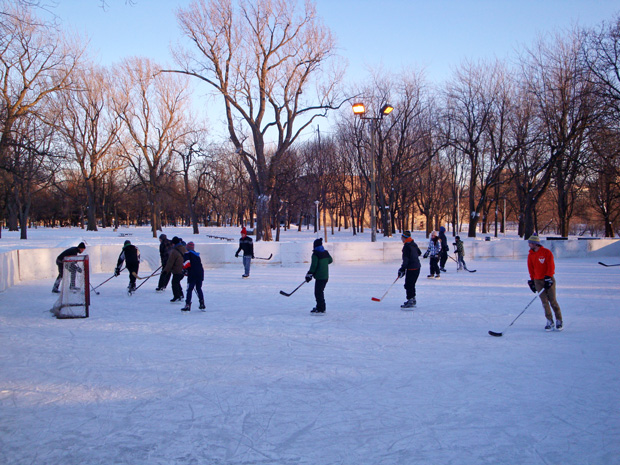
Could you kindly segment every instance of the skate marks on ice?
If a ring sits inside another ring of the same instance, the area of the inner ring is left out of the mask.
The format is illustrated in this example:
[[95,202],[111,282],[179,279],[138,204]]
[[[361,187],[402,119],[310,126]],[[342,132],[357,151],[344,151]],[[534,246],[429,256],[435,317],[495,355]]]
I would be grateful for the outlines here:
[[[251,282],[238,280],[238,269],[206,270],[204,289],[208,312],[197,319],[180,313],[177,305],[169,304],[170,292],[159,294],[147,285],[130,300],[125,295],[126,279],[106,283],[106,298],[92,297],[91,319],[63,322],[48,316],[51,281],[20,284],[0,294],[0,402],[6,427],[0,430],[0,463],[201,463],[220,464],[501,463],[508,456],[517,463],[582,463],[585,456],[593,463],[612,463],[620,453],[617,414],[609,408],[620,395],[617,380],[620,320],[616,310],[620,305],[619,282],[601,265],[562,260],[558,298],[571,331],[550,335],[542,331],[543,312],[536,301],[503,338],[490,338],[485,331],[509,322],[532,297],[522,277],[527,273],[512,261],[490,261],[474,275],[449,274],[439,282],[419,280],[416,312],[400,312],[405,290],[397,285],[380,304],[368,299],[393,279],[397,265],[333,266],[326,291],[327,313],[322,319],[308,314],[314,303],[313,287],[304,285],[290,300],[277,295],[280,289],[293,289],[303,277],[308,267],[253,269]],[[546,354],[546,370],[541,370],[540,355]],[[95,276],[97,283],[108,275]]]

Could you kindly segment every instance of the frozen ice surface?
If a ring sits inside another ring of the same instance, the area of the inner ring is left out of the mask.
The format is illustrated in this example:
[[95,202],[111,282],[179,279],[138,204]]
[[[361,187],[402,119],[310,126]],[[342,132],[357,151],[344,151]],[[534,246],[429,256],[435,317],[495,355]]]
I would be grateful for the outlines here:
[[[113,279],[92,295],[91,318],[79,320],[55,320],[48,312],[56,297],[50,292],[53,278],[19,283],[0,294],[0,464],[26,464],[322,464],[620,464],[620,336],[620,268],[604,268],[591,258],[557,260],[558,299],[565,318],[565,331],[545,333],[543,309],[536,301],[500,339],[488,336],[488,330],[502,331],[532,298],[524,260],[490,260],[467,262],[477,273],[456,272],[452,261],[440,281],[425,279],[429,260],[424,260],[418,287],[418,306],[412,313],[399,310],[405,296],[400,280],[381,303],[374,302],[395,279],[399,263],[332,264],[326,293],[327,314],[312,317],[313,283],[304,285],[291,298],[279,295],[280,290],[290,291],[302,282],[308,264],[287,268],[265,264],[253,267],[250,279],[241,279],[242,265],[205,270],[206,313],[198,311],[196,297],[191,313],[181,313],[181,303],[170,304],[171,292],[155,293],[156,279],[151,279],[133,297],[126,296],[127,273]],[[112,275],[99,272],[91,277],[95,286]]]

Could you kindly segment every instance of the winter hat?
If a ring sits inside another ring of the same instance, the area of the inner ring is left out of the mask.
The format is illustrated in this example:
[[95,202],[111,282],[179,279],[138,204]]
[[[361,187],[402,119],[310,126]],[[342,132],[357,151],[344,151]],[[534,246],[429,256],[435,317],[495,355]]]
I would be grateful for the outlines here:
[[191,250],[194,250],[194,246],[195,246],[194,242],[191,241],[187,243],[187,248]]
[[402,233],[402,237],[405,238],[411,238],[411,232],[409,231],[405,231]]
[[431,233],[431,237],[436,237],[438,235],[437,231],[433,230]]
[[78,246],[79,249],[85,249],[86,247],[85,243],[84,242],[80,242]]
[[164,233],[160,234],[159,239],[162,240],[166,240],[167,238],[166,234],[162,234]]
[[322,246],[322,238],[319,238],[315,240],[314,239],[313,246],[316,250],[316,248]]
[[460,236],[457,235],[455,238],[455,240],[460,240]]
[[246,235],[247,235],[247,231],[245,227],[243,227],[241,231],[241,234]]
[[174,236],[172,240],[172,243],[175,245],[179,244],[180,240],[177,236]]
[[533,234],[528,240],[529,243],[536,244],[540,245],[540,240],[538,236],[539,235]]
[[446,231],[445,227],[441,226],[439,229],[440,233],[444,233]]
[[124,243],[124,247],[125,247],[132,244],[131,243],[129,240],[125,240]]

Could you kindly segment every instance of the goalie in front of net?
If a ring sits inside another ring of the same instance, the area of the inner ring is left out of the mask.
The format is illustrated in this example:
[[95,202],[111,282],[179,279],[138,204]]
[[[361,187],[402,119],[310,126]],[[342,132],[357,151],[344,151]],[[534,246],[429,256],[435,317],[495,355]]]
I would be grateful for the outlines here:
[[[56,264],[58,268],[58,275],[52,289],[52,293],[60,293],[59,287],[62,280],[64,271],[63,262],[64,258],[71,256],[76,256],[84,252],[86,246],[84,242],[81,242],[78,246],[69,248],[62,252],[56,259]],[[74,286],[75,282],[75,276],[78,267],[74,266],[69,269],[71,273],[71,285]]]
[[130,240],[126,240],[122,250],[118,258],[117,264],[114,275],[117,276],[119,275],[124,262],[129,274],[129,283],[128,288],[129,292],[133,292],[136,288],[136,277],[139,271],[140,257],[140,253],[138,248],[131,244]]

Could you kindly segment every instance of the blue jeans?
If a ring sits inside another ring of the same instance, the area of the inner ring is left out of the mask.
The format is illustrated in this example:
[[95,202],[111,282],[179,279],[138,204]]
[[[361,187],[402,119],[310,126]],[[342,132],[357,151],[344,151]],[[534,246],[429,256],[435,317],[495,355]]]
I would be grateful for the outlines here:
[[204,302],[204,298],[202,290],[202,281],[193,281],[188,278],[186,294],[186,304],[191,304],[192,299],[192,295],[195,287],[199,300],[199,302],[202,303]]
[[245,255],[243,256],[244,274],[248,276],[250,275],[250,268],[252,257],[249,255]]

